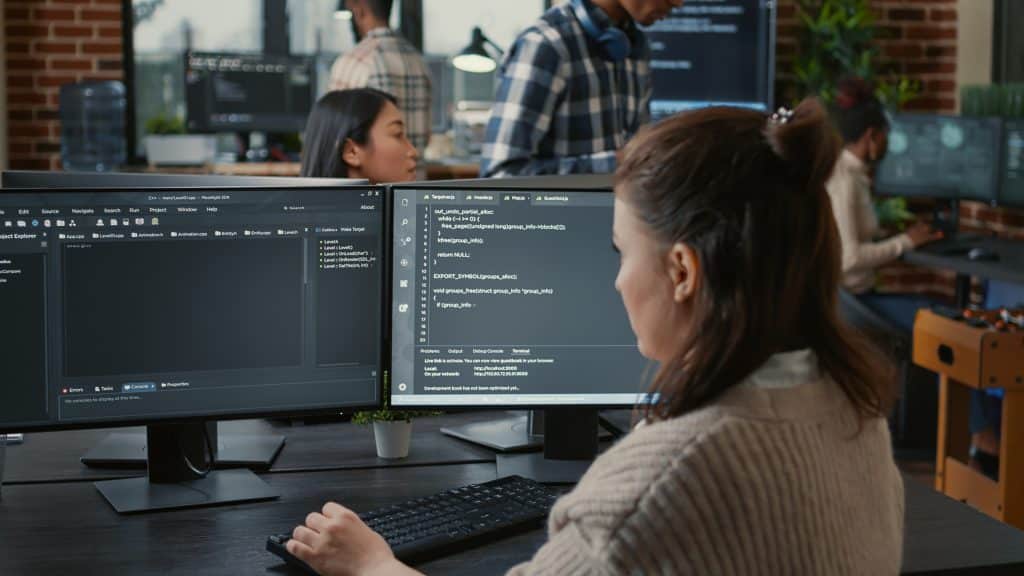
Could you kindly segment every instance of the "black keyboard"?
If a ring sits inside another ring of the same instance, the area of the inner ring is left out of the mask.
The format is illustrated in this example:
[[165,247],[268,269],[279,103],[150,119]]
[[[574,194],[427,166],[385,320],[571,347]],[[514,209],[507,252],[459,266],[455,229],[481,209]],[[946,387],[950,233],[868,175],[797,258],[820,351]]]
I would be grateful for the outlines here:
[[[480,484],[471,485],[360,514],[360,518],[371,528],[380,533],[390,545],[397,558],[407,563],[416,563],[503,538],[542,526],[552,505],[560,494],[553,489],[519,476],[512,476]],[[289,553],[285,546],[292,536],[290,532],[269,537],[265,548],[291,565],[311,574],[316,574],[309,566]]]

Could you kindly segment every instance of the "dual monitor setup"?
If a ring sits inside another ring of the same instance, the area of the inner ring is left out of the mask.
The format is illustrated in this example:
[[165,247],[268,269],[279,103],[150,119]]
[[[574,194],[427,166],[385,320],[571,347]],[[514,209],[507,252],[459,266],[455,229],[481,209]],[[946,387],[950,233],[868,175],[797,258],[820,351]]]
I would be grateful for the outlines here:
[[[499,474],[520,473],[551,481],[578,475],[597,451],[597,408],[627,408],[647,400],[641,381],[646,367],[613,284],[618,262],[609,242],[614,200],[608,178],[372,186],[356,181],[5,172],[0,193],[0,375],[0,433],[146,425],[146,435],[122,434],[91,452],[91,463],[148,464],[148,477],[96,482],[97,488],[117,511],[129,512],[273,498],[278,494],[248,469],[208,470],[233,465],[269,466],[284,439],[217,435],[217,420],[329,413],[381,405],[386,388],[395,409],[547,409],[545,453],[510,454],[499,460]],[[510,450],[531,444],[524,422],[514,419],[450,433]]]
[[1024,119],[949,116],[921,114],[898,114],[892,118],[887,155],[878,167],[875,182],[878,192],[887,195],[928,197],[949,200],[970,200],[1001,206],[1024,208]]

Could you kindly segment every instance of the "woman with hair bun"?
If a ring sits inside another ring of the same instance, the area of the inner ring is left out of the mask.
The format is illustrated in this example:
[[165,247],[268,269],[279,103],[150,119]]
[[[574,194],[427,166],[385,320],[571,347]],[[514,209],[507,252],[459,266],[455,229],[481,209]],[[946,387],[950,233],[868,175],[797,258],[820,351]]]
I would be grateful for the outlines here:
[[917,309],[931,303],[914,295],[880,294],[874,291],[876,269],[896,260],[904,253],[941,238],[941,233],[930,229],[926,223],[916,222],[904,233],[885,239],[878,239],[881,230],[873,207],[871,194],[873,169],[887,154],[889,122],[883,105],[867,82],[858,78],[847,78],[840,82],[833,110],[833,116],[843,140],[843,148],[827,186],[842,245],[842,287],[854,294],[870,308],[892,320],[908,332],[912,330],[913,319]]

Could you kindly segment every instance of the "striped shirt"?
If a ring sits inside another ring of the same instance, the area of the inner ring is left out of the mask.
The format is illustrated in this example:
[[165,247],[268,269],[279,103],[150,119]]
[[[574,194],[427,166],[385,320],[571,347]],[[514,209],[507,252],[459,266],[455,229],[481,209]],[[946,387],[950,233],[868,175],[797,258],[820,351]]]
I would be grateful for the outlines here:
[[338,90],[367,87],[377,89],[395,96],[402,111],[409,139],[421,154],[425,148],[431,135],[431,83],[427,67],[421,54],[405,39],[389,28],[383,27],[369,31],[363,40],[349,52],[339,57],[331,68],[329,90]]
[[638,427],[594,462],[575,489],[556,503],[549,518],[549,540],[530,561],[512,569],[511,575],[660,574],[860,575],[865,574],[897,574],[901,567],[904,503],[902,479],[894,463],[887,424],[881,417],[865,421],[862,427],[848,399],[836,383],[819,372],[816,358],[809,350],[775,355],[743,384],[732,388],[710,405],[680,417]]
[[549,9],[539,21],[521,33],[508,53],[502,66],[496,99],[486,131],[481,173],[492,176],[614,172],[617,152],[648,118],[651,93],[648,44],[645,35],[629,20],[623,28],[632,39],[632,52],[624,61],[614,62],[603,56],[602,48],[582,28],[577,10],[585,10],[600,29],[611,25],[610,17],[590,2],[577,3],[568,2]]

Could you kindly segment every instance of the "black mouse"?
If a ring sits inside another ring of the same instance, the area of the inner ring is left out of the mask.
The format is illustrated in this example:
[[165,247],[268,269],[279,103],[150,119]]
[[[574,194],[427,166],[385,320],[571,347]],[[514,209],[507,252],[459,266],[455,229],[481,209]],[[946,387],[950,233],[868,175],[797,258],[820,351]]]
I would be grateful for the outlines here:
[[999,261],[999,256],[996,252],[980,247],[976,247],[969,250],[967,254],[968,259],[974,261]]

